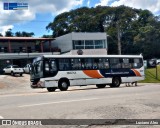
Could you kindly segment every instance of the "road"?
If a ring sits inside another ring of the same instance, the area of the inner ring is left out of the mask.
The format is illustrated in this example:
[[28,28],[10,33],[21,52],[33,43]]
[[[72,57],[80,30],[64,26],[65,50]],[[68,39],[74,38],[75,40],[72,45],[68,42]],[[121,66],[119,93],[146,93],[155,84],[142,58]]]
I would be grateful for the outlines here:
[[0,117],[6,119],[160,119],[160,84],[139,84],[139,86],[126,87],[123,85],[118,88],[111,88],[107,87],[102,89],[97,89],[94,85],[83,87],[70,87],[68,91],[62,92],[58,90],[55,92],[47,92],[46,89],[39,89],[35,91],[26,92],[15,94],[17,93],[10,94],[6,94],[0,95]]

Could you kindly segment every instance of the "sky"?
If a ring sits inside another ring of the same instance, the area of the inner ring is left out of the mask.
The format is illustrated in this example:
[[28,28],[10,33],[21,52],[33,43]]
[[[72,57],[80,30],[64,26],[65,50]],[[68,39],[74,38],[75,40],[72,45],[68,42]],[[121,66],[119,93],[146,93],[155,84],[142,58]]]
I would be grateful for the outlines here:
[[[104,6],[116,6],[123,5],[139,9],[146,9],[150,10],[153,14],[158,15],[160,15],[160,0],[0,0],[0,33],[5,34],[5,33],[8,29],[12,29],[12,32],[23,31],[30,32],[34,32],[35,36],[36,37],[40,37],[44,35],[51,35],[53,31],[50,31],[46,30],[46,26],[51,22],[53,21],[55,16],[63,12],[86,6],[87,7],[95,7],[99,5]],[[4,10],[3,8],[3,4],[8,2],[9,3],[28,3],[28,9],[24,10]]]

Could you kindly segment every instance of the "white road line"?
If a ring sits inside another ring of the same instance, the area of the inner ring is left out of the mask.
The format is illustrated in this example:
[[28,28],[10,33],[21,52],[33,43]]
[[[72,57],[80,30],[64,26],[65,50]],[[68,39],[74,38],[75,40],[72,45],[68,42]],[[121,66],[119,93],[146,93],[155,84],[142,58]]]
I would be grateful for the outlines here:
[[62,101],[53,102],[43,103],[35,104],[25,105],[17,106],[20,107],[27,107],[38,106],[42,105],[53,104],[66,103],[73,102],[86,101],[99,99],[101,98],[91,98],[89,99],[82,99],[76,100]]
[[[42,92],[43,93],[40,92],[36,93],[38,92],[35,92],[31,93],[27,93],[13,94],[8,94],[0,95],[0,98],[11,97],[25,96],[35,95],[40,94],[45,94]],[[50,94],[49,92],[48,94]]]
[[0,119],[4,119],[1,115],[0,118]]

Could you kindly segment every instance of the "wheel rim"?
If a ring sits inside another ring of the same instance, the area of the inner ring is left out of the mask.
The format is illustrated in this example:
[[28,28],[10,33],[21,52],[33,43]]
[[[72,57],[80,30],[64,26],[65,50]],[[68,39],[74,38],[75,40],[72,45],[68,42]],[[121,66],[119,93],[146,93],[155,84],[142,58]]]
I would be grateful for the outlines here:
[[67,88],[67,83],[66,82],[62,82],[62,86],[63,88]]

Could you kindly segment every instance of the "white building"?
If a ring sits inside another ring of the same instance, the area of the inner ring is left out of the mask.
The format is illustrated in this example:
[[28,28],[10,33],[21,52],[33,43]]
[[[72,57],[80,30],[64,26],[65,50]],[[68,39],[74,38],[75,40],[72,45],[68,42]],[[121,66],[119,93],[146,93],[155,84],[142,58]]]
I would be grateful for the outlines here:
[[80,48],[83,52],[83,54],[89,54],[87,55],[95,54],[99,55],[103,54],[107,54],[107,37],[106,33],[98,32],[93,33],[83,32],[73,32],[68,34],[55,38],[55,40],[51,42],[52,47],[57,47],[61,49],[61,53],[73,54],[73,55],[77,54],[77,52]]

